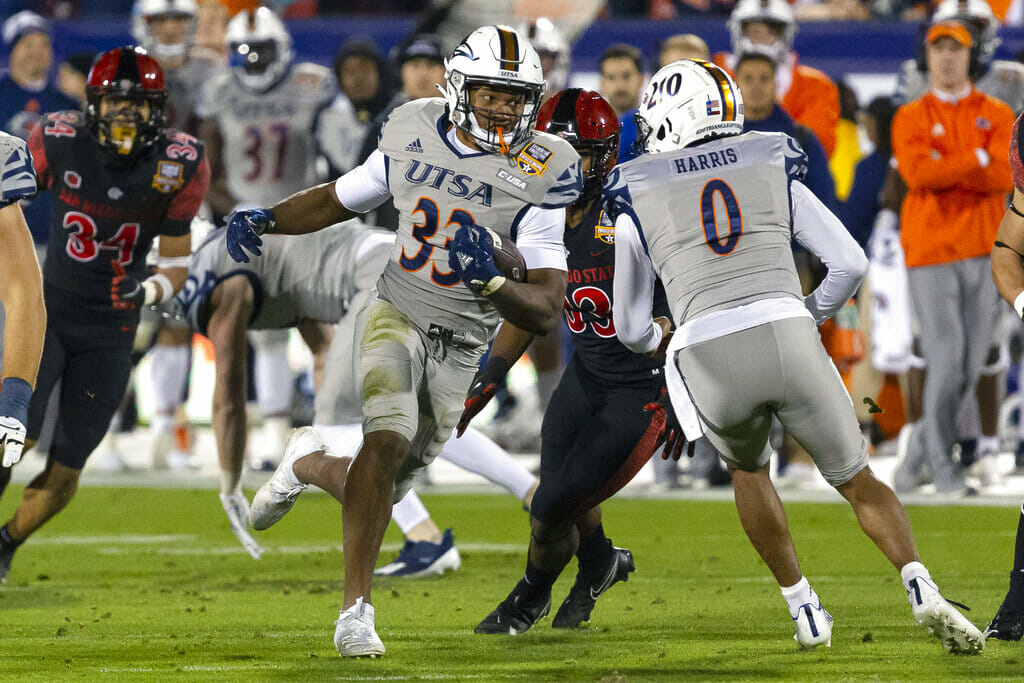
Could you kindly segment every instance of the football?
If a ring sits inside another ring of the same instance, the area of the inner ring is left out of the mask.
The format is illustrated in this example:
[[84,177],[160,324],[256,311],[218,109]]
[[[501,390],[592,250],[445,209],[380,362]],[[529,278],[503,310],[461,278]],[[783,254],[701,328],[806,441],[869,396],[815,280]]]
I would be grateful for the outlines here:
[[526,276],[526,265],[521,253],[510,238],[503,238],[490,228],[486,228],[492,239],[493,245],[493,259],[496,267],[504,276],[518,282],[524,281]]

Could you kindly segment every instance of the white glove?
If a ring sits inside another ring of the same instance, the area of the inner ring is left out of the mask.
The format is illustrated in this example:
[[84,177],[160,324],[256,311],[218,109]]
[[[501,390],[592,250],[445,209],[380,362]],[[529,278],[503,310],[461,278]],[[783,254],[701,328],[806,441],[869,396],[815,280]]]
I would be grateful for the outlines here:
[[0,416],[0,449],[3,453],[2,466],[8,468],[19,462],[23,451],[26,437],[26,428],[20,420],[7,416]]

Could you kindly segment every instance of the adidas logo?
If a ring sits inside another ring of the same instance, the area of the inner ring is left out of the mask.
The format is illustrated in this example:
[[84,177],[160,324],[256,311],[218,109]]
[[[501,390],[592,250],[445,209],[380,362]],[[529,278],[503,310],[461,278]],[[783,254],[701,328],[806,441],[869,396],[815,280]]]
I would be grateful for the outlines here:
[[421,153],[424,151],[421,145],[419,137],[418,138],[405,147],[405,151]]

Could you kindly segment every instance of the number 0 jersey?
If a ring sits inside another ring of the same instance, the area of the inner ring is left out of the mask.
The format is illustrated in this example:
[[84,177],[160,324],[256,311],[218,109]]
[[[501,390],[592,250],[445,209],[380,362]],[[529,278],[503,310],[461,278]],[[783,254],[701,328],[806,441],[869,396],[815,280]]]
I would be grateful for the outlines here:
[[136,323],[138,310],[115,310],[110,303],[111,280],[115,277],[113,261],[119,262],[126,272],[141,280],[145,278],[145,258],[156,235],[180,236],[189,234],[191,223],[208,188],[210,176],[201,141],[169,128],[132,162],[117,159],[115,154],[102,148],[87,127],[84,113],[70,111],[47,114],[28,140],[40,189],[51,189],[53,214],[43,274],[48,307],[58,302],[50,296],[57,293],[73,312],[102,321],[119,320],[123,326]]
[[[575,228],[566,227],[564,241],[567,249],[568,281],[564,305],[564,313],[576,355],[591,374],[600,379],[615,383],[648,380],[654,375],[659,375],[665,362],[634,353],[618,340],[612,315],[613,283],[615,265],[614,226],[604,210],[601,201],[597,201]],[[653,317],[670,316],[664,290],[659,282],[655,287]]]
[[[396,246],[378,285],[378,292],[426,333],[439,332],[455,343],[484,344],[490,339],[500,317],[488,301],[469,290],[448,266],[448,242],[462,225],[473,224],[489,227],[503,237],[527,237],[523,221],[532,207],[552,209],[566,206],[577,199],[583,187],[579,156],[567,141],[538,131],[515,157],[483,152],[462,152],[449,138],[449,124],[441,98],[428,98],[410,102],[394,110],[383,128],[378,148],[385,156],[388,189],[400,214]],[[561,232],[554,238],[560,251]],[[533,267],[524,249],[528,267]]]

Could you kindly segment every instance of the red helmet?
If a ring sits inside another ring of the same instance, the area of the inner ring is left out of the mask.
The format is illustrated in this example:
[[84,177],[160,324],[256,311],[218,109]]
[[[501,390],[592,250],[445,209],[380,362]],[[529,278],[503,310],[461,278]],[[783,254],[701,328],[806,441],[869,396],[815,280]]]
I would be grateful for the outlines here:
[[[104,147],[120,154],[132,156],[153,144],[165,126],[164,111],[167,95],[163,74],[158,62],[139,47],[129,46],[113,49],[98,56],[90,69],[86,85],[87,101],[86,117],[90,129]],[[125,120],[123,111],[116,111],[100,116],[101,100],[107,96],[130,100],[137,103],[146,102],[149,106],[148,119],[137,115],[134,122]],[[126,137],[125,131],[135,131],[130,139]]]
[[617,163],[621,126],[611,105],[597,92],[575,88],[569,88],[555,93],[542,106],[538,115],[537,129],[564,138],[582,155],[591,154],[591,167],[584,175],[585,182],[581,200],[592,200],[599,194],[605,177]]

